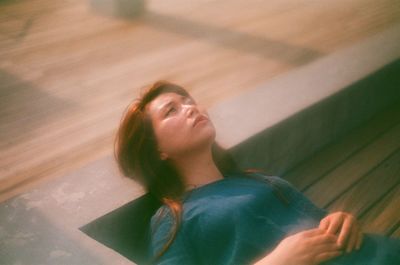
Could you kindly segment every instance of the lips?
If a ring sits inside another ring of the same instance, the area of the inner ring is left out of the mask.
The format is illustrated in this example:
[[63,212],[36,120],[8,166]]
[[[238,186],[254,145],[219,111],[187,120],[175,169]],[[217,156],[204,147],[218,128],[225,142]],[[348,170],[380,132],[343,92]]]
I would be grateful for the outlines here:
[[193,127],[197,125],[196,124],[204,120],[208,120],[208,119],[207,117],[203,115],[200,115],[196,117],[193,123]]

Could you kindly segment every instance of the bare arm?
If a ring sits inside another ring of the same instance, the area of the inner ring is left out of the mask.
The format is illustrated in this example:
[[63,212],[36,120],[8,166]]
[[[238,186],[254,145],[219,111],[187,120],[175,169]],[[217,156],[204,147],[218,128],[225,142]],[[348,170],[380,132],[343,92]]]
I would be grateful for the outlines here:
[[324,230],[319,228],[303,231],[283,239],[272,252],[254,264],[255,265],[315,265],[338,256],[342,254],[340,247],[337,243],[337,236],[328,233]]
[[341,255],[344,251],[349,252],[359,249],[362,243],[363,235],[358,222],[352,214],[340,211],[329,214],[321,220],[318,228],[304,231],[288,237],[282,240],[272,252],[253,265],[289,265],[293,264],[300,265],[315,265]]

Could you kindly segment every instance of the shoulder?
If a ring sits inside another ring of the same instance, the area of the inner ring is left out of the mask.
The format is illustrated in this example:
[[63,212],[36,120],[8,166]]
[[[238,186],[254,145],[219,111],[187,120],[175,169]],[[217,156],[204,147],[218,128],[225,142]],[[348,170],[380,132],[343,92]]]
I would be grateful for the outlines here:
[[328,211],[315,205],[312,201],[303,194],[301,190],[294,186],[285,179],[278,176],[269,176],[258,172],[254,174],[256,174],[261,178],[267,181],[275,187],[282,191],[287,198],[292,204],[310,214],[320,219],[328,214]]
[[182,232],[182,224],[178,226],[173,214],[167,205],[162,205],[151,218],[151,238],[150,257],[155,258],[161,253],[171,239],[174,231],[176,228],[176,235],[171,244],[162,255],[161,255],[156,264],[193,264],[193,255],[185,233]]
[[163,205],[156,212],[152,217],[151,220],[150,224],[152,239],[152,245],[153,249],[157,248],[163,244],[168,240],[168,235],[170,230],[172,229],[174,220],[173,219],[171,212],[167,206]]
[[294,189],[296,188],[293,185],[283,178],[275,175],[269,175],[261,171],[256,170],[252,170],[248,172],[244,172],[243,175],[244,176],[248,178],[258,179],[258,180],[269,183],[270,184],[279,185],[277,186]]
[[254,171],[256,172],[252,172],[248,173],[248,176],[255,178],[256,178],[269,184],[274,188],[279,190],[285,193],[286,196],[293,197],[304,196],[301,191],[289,182],[283,178],[279,176],[273,175],[268,175],[264,173],[259,171]]

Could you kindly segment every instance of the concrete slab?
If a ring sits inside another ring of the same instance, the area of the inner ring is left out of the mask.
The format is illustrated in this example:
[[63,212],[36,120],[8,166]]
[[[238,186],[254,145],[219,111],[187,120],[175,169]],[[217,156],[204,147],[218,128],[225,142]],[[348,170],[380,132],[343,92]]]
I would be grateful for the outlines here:
[[0,206],[0,264],[52,265],[57,264],[79,264],[83,265],[102,264],[133,264],[127,259],[90,238],[81,232],[78,228],[96,218],[105,214],[129,201],[143,193],[142,188],[126,178],[120,177],[117,171],[116,165],[112,157],[107,156],[88,165],[77,171],[54,180],[31,191],[3,202]]

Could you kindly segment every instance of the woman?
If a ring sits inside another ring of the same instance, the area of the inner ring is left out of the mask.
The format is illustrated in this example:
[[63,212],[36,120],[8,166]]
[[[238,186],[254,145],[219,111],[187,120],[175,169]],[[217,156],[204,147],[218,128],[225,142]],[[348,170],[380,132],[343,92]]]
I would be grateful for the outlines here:
[[249,170],[245,171],[238,169],[228,155],[215,141],[215,129],[206,111],[197,104],[184,88],[165,81],[158,81],[128,108],[123,117],[116,139],[116,158],[123,174],[139,181],[157,199],[163,204],[151,219],[151,228],[152,232],[150,253],[152,261],[157,264],[263,264],[284,265],[343,264],[400,264],[400,241],[375,235],[363,235],[357,221],[351,214],[343,212],[328,213],[324,210],[317,207],[287,182],[277,177],[269,176]]

